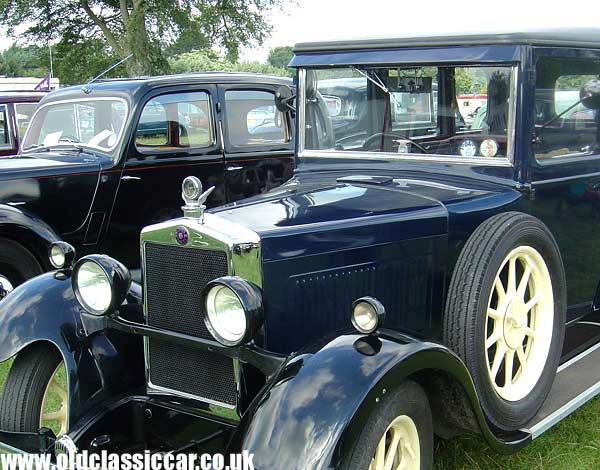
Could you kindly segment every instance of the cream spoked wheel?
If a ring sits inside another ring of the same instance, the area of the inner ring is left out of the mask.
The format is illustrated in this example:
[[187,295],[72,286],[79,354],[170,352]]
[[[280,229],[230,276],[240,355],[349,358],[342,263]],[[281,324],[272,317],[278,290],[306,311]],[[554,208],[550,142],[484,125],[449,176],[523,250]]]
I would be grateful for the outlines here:
[[43,397],[40,415],[40,427],[47,427],[53,430],[56,436],[64,435],[67,431],[68,417],[68,405],[66,385],[66,377],[64,364],[61,362],[52,375],[46,387]]
[[552,341],[554,314],[554,301],[552,283],[549,270],[541,254],[535,249],[529,246],[519,246],[508,253],[496,275],[488,304],[485,331],[485,352],[488,374],[494,389],[499,396],[508,401],[515,402],[523,399],[533,390],[544,370]]
[[389,426],[379,442],[375,454],[369,467],[369,470],[416,470],[420,469],[420,445],[418,431],[414,422],[410,417],[402,415],[395,418]]
[[[468,238],[457,261],[449,287],[444,323],[444,337],[446,344],[458,354],[470,373],[482,408],[487,419],[497,428],[508,431],[519,429],[528,424],[543,404],[553,384],[561,354],[566,322],[566,285],[564,269],[557,243],[549,229],[538,218],[519,212],[502,212],[482,222]],[[454,406],[461,406],[459,399]]]

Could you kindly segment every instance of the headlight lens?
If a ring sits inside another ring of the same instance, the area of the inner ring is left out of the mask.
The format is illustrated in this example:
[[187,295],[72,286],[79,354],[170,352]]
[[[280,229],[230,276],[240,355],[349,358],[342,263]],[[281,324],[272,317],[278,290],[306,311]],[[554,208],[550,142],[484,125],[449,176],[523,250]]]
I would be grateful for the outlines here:
[[89,312],[95,314],[101,314],[106,312],[112,304],[112,291],[110,279],[107,274],[98,264],[93,261],[85,261],[77,269],[74,280],[76,288],[76,293],[83,307]]
[[50,260],[53,266],[57,268],[62,268],[65,263],[65,255],[63,251],[60,246],[55,244],[51,246],[50,253]]
[[73,261],[75,257],[75,249],[69,244],[65,242],[61,241],[57,241],[52,243],[49,248],[49,260],[53,267],[57,269],[68,268],[72,266]]
[[371,297],[364,297],[356,300],[353,304],[351,320],[352,324],[360,333],[369,334],[373,332],[382,325],[385,317],[385,310],[382,304],[378,300]]
[[246,314],[239,298],[231,289],[223,285],[216,285],[211,288],[206,296],[206,311],[208,319],[207,325],[217,340],[223,344],[231,346],[239,344],[245,338],[247,327],[247,323]]

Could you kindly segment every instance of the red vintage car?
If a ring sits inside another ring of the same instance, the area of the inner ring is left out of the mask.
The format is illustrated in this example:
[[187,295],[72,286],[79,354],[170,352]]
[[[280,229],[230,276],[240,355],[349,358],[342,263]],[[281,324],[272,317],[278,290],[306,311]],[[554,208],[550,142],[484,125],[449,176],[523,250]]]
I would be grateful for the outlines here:
[[0,91],[0,156],[12,155],[18,153],[20,146],[20,142],[32,116],[37,104],[45,94],[45,92],[24,91]]

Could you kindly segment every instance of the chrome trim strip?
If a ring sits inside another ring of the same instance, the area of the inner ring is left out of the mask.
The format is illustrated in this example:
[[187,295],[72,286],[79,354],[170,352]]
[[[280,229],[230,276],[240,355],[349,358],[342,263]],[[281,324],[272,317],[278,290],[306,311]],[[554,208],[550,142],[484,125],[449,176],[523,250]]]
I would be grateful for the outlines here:
[[513,165],[515,161],[515,147],[517,116],[518,79],[518,67],[513,66],[511,75],[512,85],[511,94],[509,98],[508,123],[507,124],[508,128],[507,143],[507,158]]
[[600,382],[598,382],[589,388],[538,423],[529,430],[533,439],[537,438],[546,431],[562,420],[599,394],[600,394]]
[[600,348],[600,342],[599,342],[568,361],[559,366],[557,370],[557,374],[574,364]]
[[298,156],[303,155],[305,143],[306,125],[305,121],[306,117],[305,108],[304,104],[305,104],[306,69],[302,68],[298,72],[298,78],[299,86],[297,94],[296,105],[298,116],[298,143],[297,141]]
[[[72,103],[98,101],[118,101],[123,103],[125,107],[125,114],[119,131],[118,138],[113,146],[108,148],[87,145],[83,143],[77,143],[76,145],[102,152],[112,152],[119,146],[125,135],[124,129],[126,124],[130,117],[129,111],[130,111],[128,102],[124,99],[119,97],[97,97],[89,98],[78,98],[66,100],[52,101],[36,108],[36,109],[30,120],[30,122],[21,141],[21,145],[24,144],[32,128],[32,125],[38,113],[43,109],[49,106]],[[27,151],[21,149],[22,153],[34,152],[39,149],[35,148]]]
[[470,158],[460,157],[454,157],[449,155],[427,154],[429,156],[425,156],[418,154],[413,155],[407,154],[400,154],[389,152],[380,152],[376,153],[355,151],[351,152],[345,151],[330,151],[308,150],[298,154],[298,158],[316,158],[347,159],[367,160],[394,161],[415,161],[428,162],[433,164],[438,163],[450,163],[483,166],[505,167],[509,168],[513,166],[508,158],[488,158],[474,157]]
[[13,137],[13,131],[12,120],[10,116],[9,109],[7,104],[2,104],[0,107],[0,113],[4,113],[4,120],[6,127],[7,132],[8,142],[0,145],[0,149],[9,150],[14,149],[16,152],[15,143]]

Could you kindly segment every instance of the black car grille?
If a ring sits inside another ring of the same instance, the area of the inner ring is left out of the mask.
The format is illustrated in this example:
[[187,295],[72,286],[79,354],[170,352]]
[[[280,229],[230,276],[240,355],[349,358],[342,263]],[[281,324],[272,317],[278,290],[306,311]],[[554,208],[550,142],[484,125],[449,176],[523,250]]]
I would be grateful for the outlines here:
[[166,341],[151,339],[149,343],[149,349],[151,381],[153,385],[177,391],[229,405],[235,405],[237,401],[233,364],[232,359],[225,356],[190,348]]
[[[212,336],[206,327],[201,309],[201,293],[208,282],[228,274],[226,253],[222,251],[180,247],[150,243],[145,243],[145,275],[146,295],[145,299],[147,322],[150,326],[212,340]],[[148,339],[149,380],[153,385],[207,399],[212,401],[232,405],[236,404],[236,387],[232,359],[220,355],[155,339]]]

